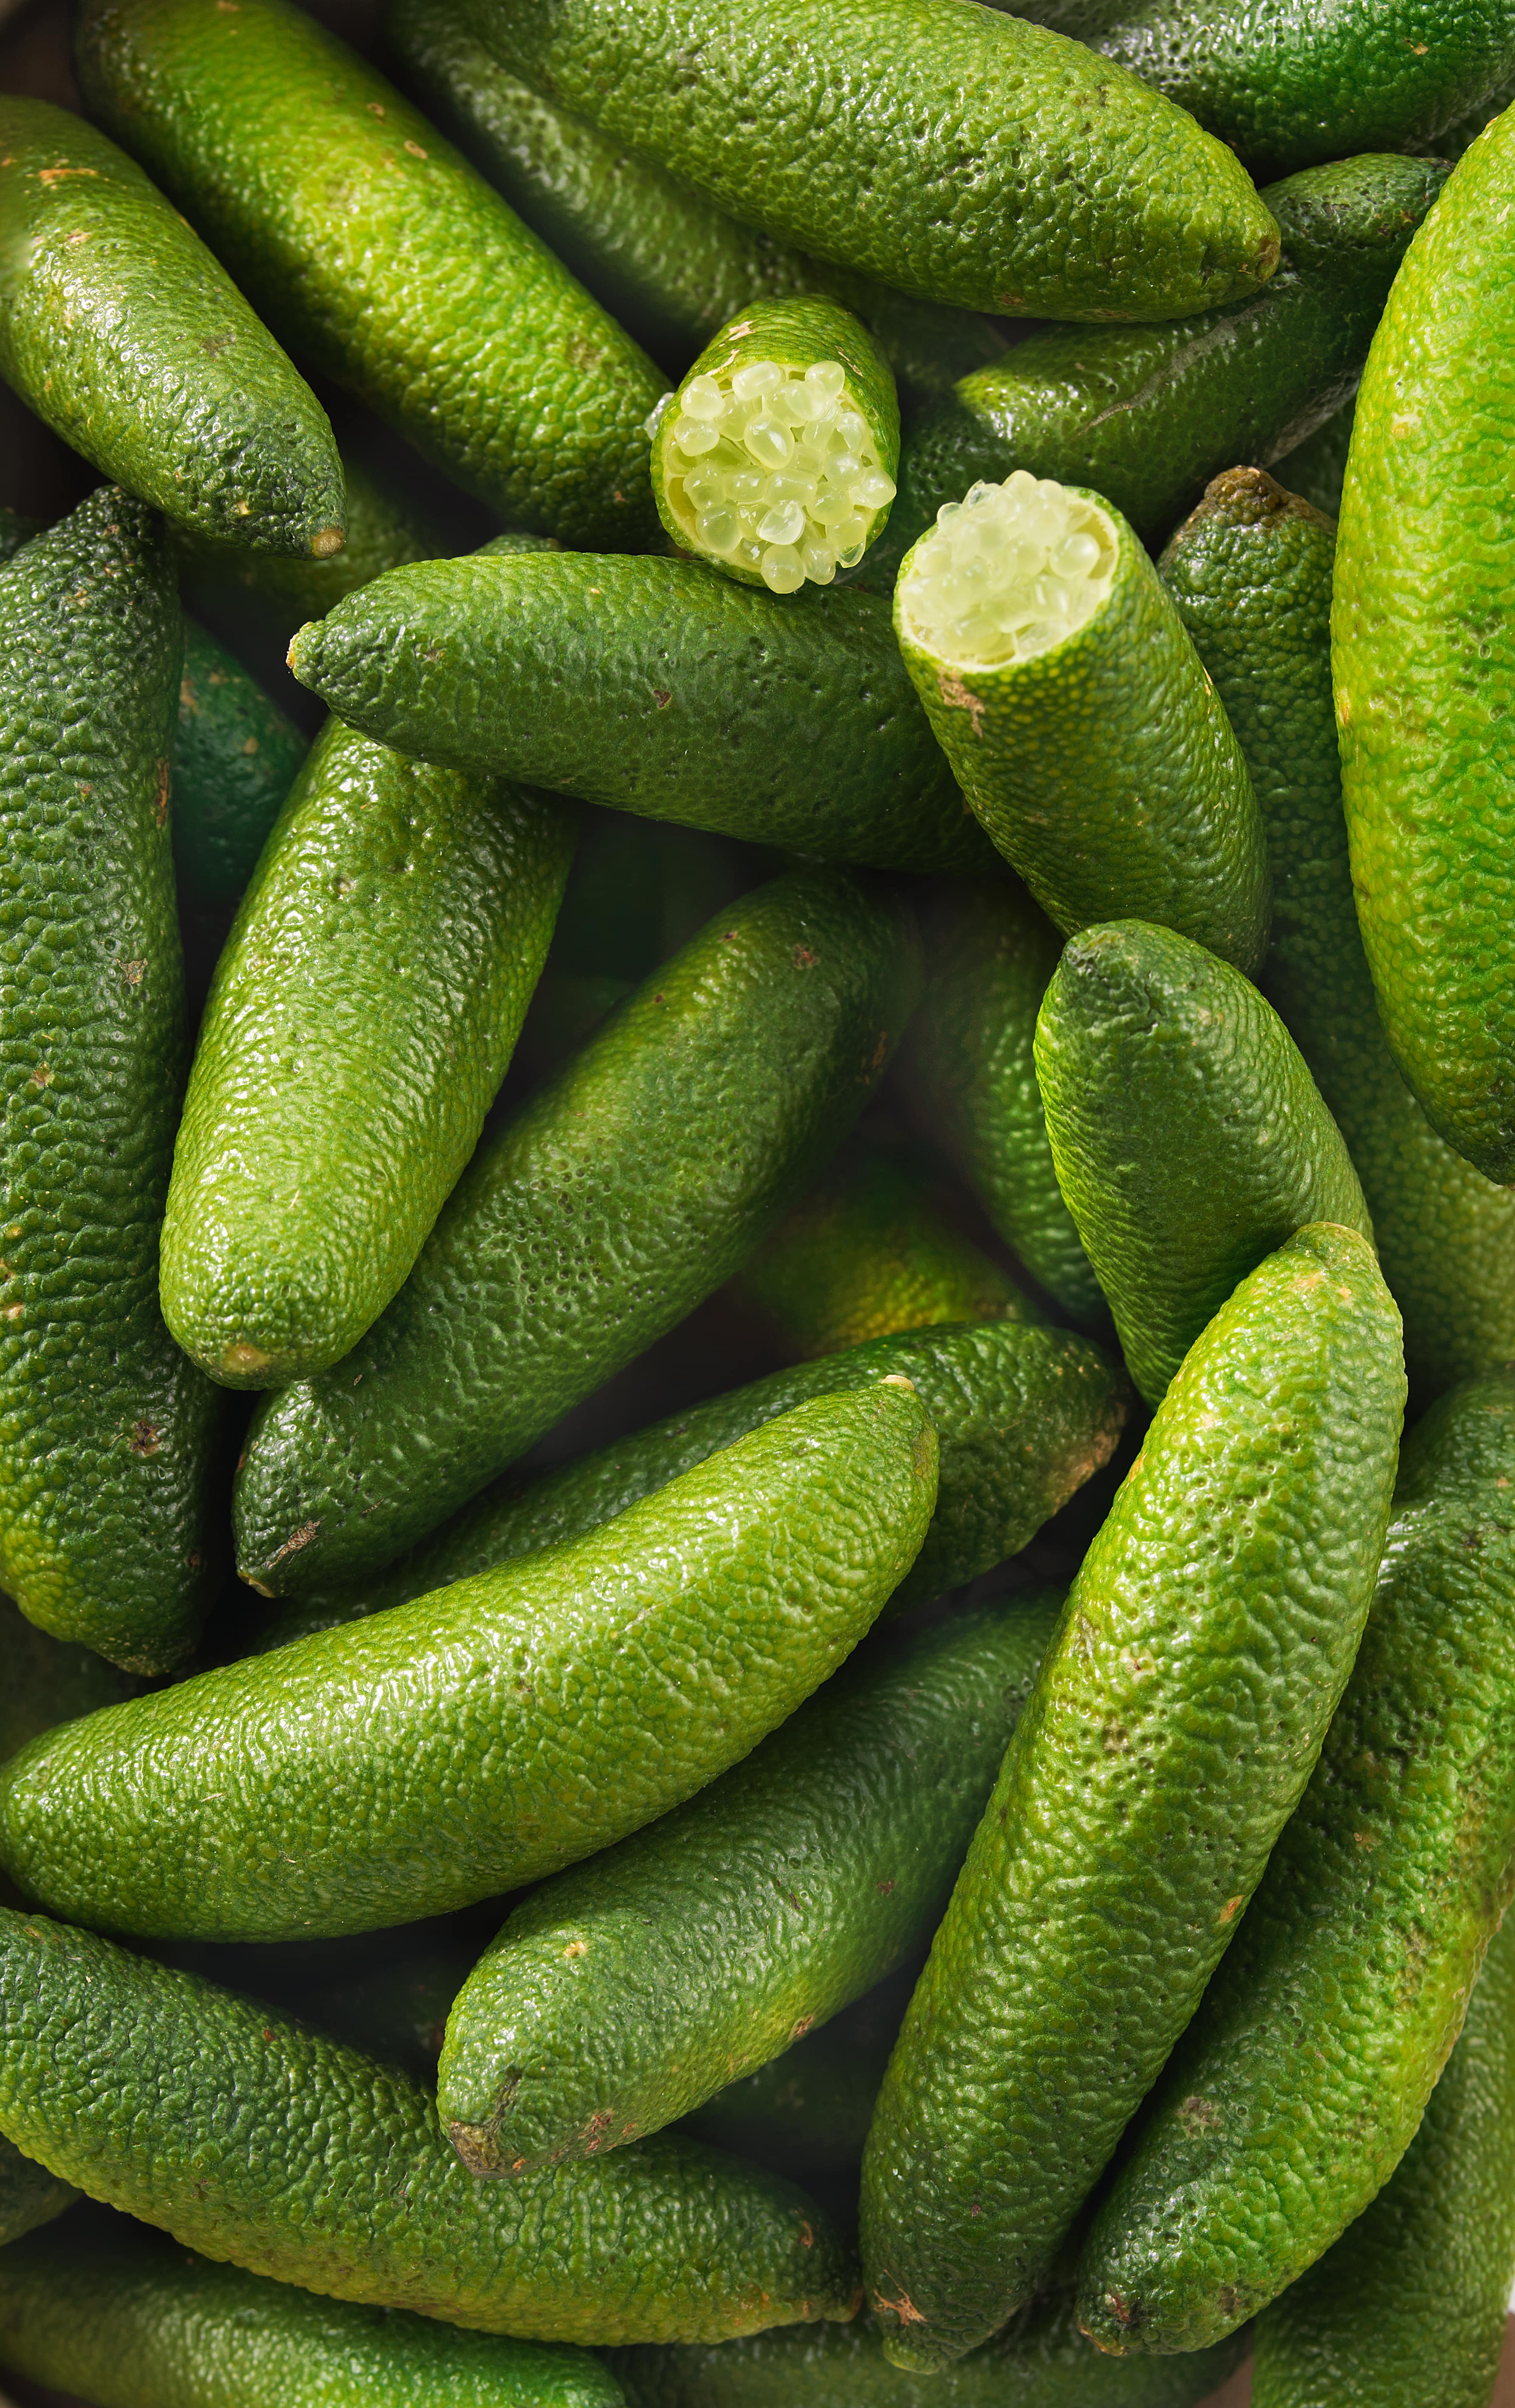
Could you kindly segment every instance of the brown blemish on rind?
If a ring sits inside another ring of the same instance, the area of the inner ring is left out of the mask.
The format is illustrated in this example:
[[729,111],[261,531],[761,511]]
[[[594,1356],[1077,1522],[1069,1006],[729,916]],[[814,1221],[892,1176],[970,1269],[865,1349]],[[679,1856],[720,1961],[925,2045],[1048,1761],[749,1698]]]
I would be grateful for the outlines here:
[[1179,2121],[1186,2132],[1193,2134],[1218,2129],[1222,2120],[1219,2111],[1209,2101],[1196,2095],[1186,2099],[1178,2111]]
[[299,1526],[276,1553],[270,1561],[270,1568],[287,1556],[301,1550],[310,1542],[317,1534],[321,1526],[318,1518],[313,1518]]
[[957,676],[942,668],[937,669],[937,681],[942,701],[948,708],[966,710],[970,715],[974,737],[981,738],[985,706],[980,698],[971,693]]
[[891,2299],[880,2291],[874,2294],[875,2313],[896,2315],[902,2325],[923,2324],[926,2320],[922,2313],[917,2310],[903,2290],[897,2299]]

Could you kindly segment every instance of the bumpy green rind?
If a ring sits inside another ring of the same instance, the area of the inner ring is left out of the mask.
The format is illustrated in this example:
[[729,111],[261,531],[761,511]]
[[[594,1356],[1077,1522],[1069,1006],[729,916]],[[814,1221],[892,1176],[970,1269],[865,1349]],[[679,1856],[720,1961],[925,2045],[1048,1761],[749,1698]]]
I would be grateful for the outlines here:
[[1247,1273],[1307,1222],[1344,1223],[1372,1240],[1372,1223],[1346,1145],[1283,1023],[1257,991],[1226,964],[1171,932],[1128,920],[1088,931],[1066,946],[1036,1021],[1036,1068],[1059,1182],[1112,1312],[1131,1374],[1149,1403],[1158,1404],[1192,1344]]
[[376,2401],[404,2401],[408,2408],[620,2408],[624,2394],[607,2366],[584,2351],[460,2331],[414,2315],[320,2299],[306,2291],[193,2255],[150,2230],[92,2210],[7,2253],[0,2299],[0,2367],[88,2399],[98,2408],[371,2408]]
[[158,519],[141,504],[107,486],[0,568],[0,808],[7,870],[0,914],[0,1054],[7,1095],[0,1326],[0,1580],[28,1616],[59,1638],[82,1641],[127,1670],[161,1672],[193,1648],[213,1578],[206,1524],[215,1394],[173,1344],[157,1309],[158,1235],[184,1075],[182,969],[168,828],[170,745],[182,646],[180,616]]
[[664,387],[663,376],[435,127],[366,63],[290,0],[241,0],[230,10],[198,0],[86,0],[76,19],[76,66],[87,104],[186,210],[257,305],[303,358],[367,404],[465,490],[513,523],[593,547],[636,546],[654,533],[643,422]]
[[1515,1174],[1515,926],[1508,907],[1508,864],[1515,829],[1515,661],[1504,629],[1512,517],[1507,472],[1508,432],[1500,380],[1515,341],[1515,284],[1489,265],[1502,256],[1515,190],[1515,115],[1506,112],[1475,141],[1408,255],[1376,335],[1357,402],[1339,529],[1332,623],[1334,679],[1351,866],[1363,938],[1386,1035],[1400,1069],[1438,1133],[1489,1179],[1505,1183]]
[[445,1584],[581,1536],[752,1428],[808,1399],[897,1373],[914,1383],[940,1443],[937,1507],[917,1562],[891,1600],[891,1612],[930,1600],[1016,1554],[1114,1451],[1125,1415],[1125,1383],[1091,1342],[1069,1334],[1000,1319],[970,1327],[918,1329],[880,1338],[728,1392],[534,1479],[509,1475],[391,1567],[336,1589],[316,1587],[285,1610],[267,1633],[269,1645],[407,1601]]
[[219,263],[130,157],[73,112],[10,92],[0,96],[0,372],[34,412],[109,479],[185,525],[242,546],[307,554],[337,548],[345,523],[342,468],[329,422],[314,396]]
[[[730,376],[749,363],[773,361],[791,370],[835,360],[846,374],[838,402],[865,420],[883,473],[893,479],[899,464],[901,414],[893,377],[883,352],[865,323],[836,300],[817,294],[751,298],[718,331],[689,369],[677,390],[679,401],[692,379],[699,375]],[[739,583],[766,588],[760,570],[733,558],[703,550],[694,529],[679,517],[668,493],[669,477],[682,472],[683,463],[672,437],[677,409],[671,406],[665,411],[652,437],[650,467],[654,497],[665,531],[681,551],[703,559]],[[888,523],[890,504],[866,514],[865,546],[876,541]]]
[[722,2340],[788,2320],[850,2316],[856,2298],[851,2259],[804,2192],[696,2143],[663,2136],[606,2160],[565,2167],[515,2185],[481,2184],[466,2174],[438,2128],[433,2100],[403,2073],[319,2034],[287,2014],[45,1918],[0,1911],[0,2128],[92,2196],[166,2229],[186,2247],[304,2289],[526,2339],[595,2344]]
[[1192,2408],[1228,2379],[1246,2351],[1243,2338],[1192,2356],[1130,2362],[1102,2357],[1078,2330],[1070,2289],[1054,2290],[1012,2320],[1005,2333],[950,2367],[918,2374],[889,2364],[878,2326],[871,2317],[817,2329],[795,2328],[716,2348],[635,2348],[614,2352],[608,2361],[623,2386],[629,2408]]
[[[237,901],[307,751],[306,739],[231,651],[191,617],[186,617],[178,722],[170,754],[173,848],[178,895],[192,910]],[[311,584],[319,588],[321,572],[349,559],[348,552],[299,561],[233,546],[207,546],[227,561],[233,577],[245,566],[312,572]],[[40,523],[0,510],[0,563],[42,529]],[[169,530],[182,565],[191,556],[182,544],[183,529]]]
[[1018,882],[1007,881],[993,889],[949,888],[933,897],[921,917],[926,961],[925,990],[902,1048],[899,1074],[917,1122],[955,1165],[1002,1238],[1039,1283],[1074,1320],[1101,1331],[1108,1326],[1108,1310],[1057,1182],[1033,1057],[1036,1013],[1060,955],[1062,938]]
[[1296,1041],[1345,1140],[1370,1210],[1381,1268],[1404,1316],[1407,1362],[1412,1387],[1424,1396],[1515,1358],[1515,1194],[1488,1181],[1438,1136],[1400,1076],[1386,1040],[1361,941],[1349,863],[1330,678],[1329,623],[1336,528],[1258,470],[1239,468],[1218,480],[1165,552],[1161,568],[1245,750],[1267,829],[1274,879],[1273,944],[1261,982]]
[[1515,1922],[1508,1919],[1491,1943],[1456,2048],[1432,2095],[1415,2139],[1390,2183],[1329,2252],[1263,2315],[1257,2325],[1252,2408],[1488,2408],[1505,2340],[1507,2309],[1515,2265]]
[[306,753],[306,738],[223,645],[192,620],[187,622],[177,727],[172,758],[173,843],[178,886],[187,900],[199,905],[233,903],[240,898]]
[[179,1344],[212,1378],[231,1387],[266,1389],[324,1370],[349,1354],[397,1292],[471,1154],[507,1065],[550,942],[574,843],[573,817],[560,802],[407,759],[330,721],[289,797],[217,967],[186,1095],[163,1233],[161,1283],[164,1314]]
[[996,861],[938,750],[898,657],[887,604],[873,594],[808,586],[790,597],[754,592],[692,558],[546,556],[439,561],[396,571],[296,636],[290,657],[294,675],[352,725],[402,752],[578,795],[584,799],[830,859],[887,868],[993,875]]
[[1162,327],[1043,328],[995,363],[972,372],[908,434],[890,538],[900,549],[979,479],[1001,480],[1015,468],[1094,489],[1128,518],[1144,542],[1161,541],[1215,473],[1237,461],[1267,466],[1296,446],[1351,396],[1397,266],[1449,172],[1438,160],[1352,157],[1289,178],[1262,195],[1279,222],[1284,244],[1279,271],[1261,294]]
[[1507,1677],[1515,1622],[1515,1374],[1505,1372],[1462,1385],[1439,1400],[1407,1440],[1371,1616],[1355,1666],[1308,1788],[1273,1856],[1235,1944],[1147,2106],[1139,2139],[1097,2216],[1079,2266],[1079,2320],[1104,2348],[1161,2351],[1204,2346],[1269,2302],[1325,2251],[1394,2172],[1453,2044],[1490,1939],[1515,1887],[1515,1709]]
[[1405,1391],[1397,1315],[1365,1240],[1347,1228],[1307,1227],[1245,1279],[1189,1354],[1075,1583],[908,2014],[881,2092],[864,2165],[865,2278],[893,2363],[927,2370],[974,2348],[1034,2293],[1070,2222],[1193,2012],[1310,1774],[1358,1648],[1388,1520]]
[[1349,151],[1405,150],[1436,138],[1515,71],[1515,19],[1506,0],[1379,0],[1337,10],[1323,10],[1312,0],[1025,0],[1024,14],[1089,44],[1171,98],[1228,144],[1258,174],[1301,168]]
[[1088,51],[1010,18],[931,0],[838,0],[820,30],[806,0],[558,1],[476,0],[470,21],[493,55],[529,84],[695,186],[724,209],[838,264],[930,299],[1014,315],[1141,319],[1183,316],[1263,284],[1277,264],[1277,229],[1233,158],[1132,78],[1093,64]]
[[922,1181],[891,1154],[855,1141],[844,1148],[827,1172],[738,1273],[730,1291],[793,1359],[813,1359],[899,1330],[1002,1317],[1026,1322],[1041,1320],[1041,1313],[993,1261],[932,1205]]
[[1000,1607],[865,1653],[743,1763],[655,1826],[541,1887],[514,1911],[453,2001],[438,2071],[438,2112],[464,2162],[476,2173],[505,2176],[617,2148],[685,2114],[869,1989],[929,1937],[950,1892],[1052,1627],[1059,1598]]
[[918,1555],[936,1498],[937,1444],[914,1389],[885,1378],[865,1389],[820,1397],[755,1430],[585,1538],[394,1609],[222,1668],[44,1735],[0,1771],[0,1854],[24,1893],[96,1928],[194,1939],[278,1939],[376,1929],[476,1902],[562,1869],[663,1814],[747,1754],[832,1673],[871,1625]]
[[429,112],[593,294],[661,364],[679,376],[721,326],[754,299],[826,293],[858,316],[874,335],[899,384],[902,402],[916,407],[950,393],[955,380],[1005,351],[1005,333],[989,318],[911,297],[815,258],[717,209],[700,194],[507,74],[458,19],[450,0],[390,0],[385,34]]
[[270,1593],[293,1593],[382,1566],[476,1494],[577,1402],[680,1319],[733,1272],[821,1168],[882,1073],[918,992],[918,946],[906,904],[831,871],[793,872],[736,901],[626,1000],[547,1087],[473,1156],[397,1298],[344,1364],[279,1393],[258,1410],[233,1498],[240,1570]]
[[1253,975],[1266,950],[1269,900],[1267,853],[1263,825],[1241,750],[1171,601],[1128,523],[1110,511],[1117,550],[1113,582],[1091,617],[1051,649],[1000,666],[959,667],[925,647],[914,628],[908,603],[913,550],[901,569],[893,605],[894,628],[909,676],[956,780],[995,845],[1065,935],[1112,919],[1140,918],[1178,931]]

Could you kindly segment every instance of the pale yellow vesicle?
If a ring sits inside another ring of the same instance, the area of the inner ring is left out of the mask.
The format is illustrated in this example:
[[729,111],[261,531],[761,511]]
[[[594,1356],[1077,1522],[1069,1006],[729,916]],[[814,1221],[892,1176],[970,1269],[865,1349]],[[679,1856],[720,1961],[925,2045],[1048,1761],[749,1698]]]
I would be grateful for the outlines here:
[[916,546],[900,583],[899,600],[906,631],[934,657],[957,669],[1008,666],[1053,649],[1092,617],[1109,591],[1117,562],[1117,529],[1102,507],[1056,482],[1018,469],[1001,483],[977,482],[963,502],[942,505],[936,528]]
[[862,558],[878,515],[893,498],[896,485],[882,466],[868,423],[844,399],[845,371],[837,361],[821,361],[802,370],[769,361],[749,361],[729,376],[703,374],[689,380],[666,433],[665,484],[673,514],[699,551],[757,571],[775,594],[794,593],[806,580],[830,584],[838,566],[851,567]]

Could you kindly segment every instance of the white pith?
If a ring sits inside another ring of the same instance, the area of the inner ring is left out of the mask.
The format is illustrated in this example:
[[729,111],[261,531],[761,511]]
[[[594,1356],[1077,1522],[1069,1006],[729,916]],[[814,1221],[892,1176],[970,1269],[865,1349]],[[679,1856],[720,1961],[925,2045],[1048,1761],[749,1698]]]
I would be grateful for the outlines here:
[[861,559],[878,513],[895,494],[866,421],[845,401],[845,372],[839,361],[819,362],[803,370],[770,361],[750,360],[730,372],[692,378],[665,425],[664,477],[670,508],[696,549],[756,571],[775,594],[793,593],[808,580],[824,585]]
[[935,657],[955,668],[1002,666],[1052,650],[1092,617],[1109,591],[1117,562],[1117,530],[1106,510],[1056,482],[1018,469],[1001,483],[978,482],[962,502],[942,505],[936,528],[917,545],[898,592],[905,630]]

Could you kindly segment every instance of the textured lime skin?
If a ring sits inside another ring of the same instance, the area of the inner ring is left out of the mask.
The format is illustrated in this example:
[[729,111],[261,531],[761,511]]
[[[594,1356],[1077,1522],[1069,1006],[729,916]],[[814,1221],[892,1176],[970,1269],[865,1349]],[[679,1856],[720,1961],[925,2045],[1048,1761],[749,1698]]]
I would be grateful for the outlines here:
[[1134,1381],[1151,1405],[1159,1403],[1189,1349],[1243,1277],[1306,1222],[1344,1223],[1372,1240],[1373,1227],[1348,1150],[1282,1022],[1256,990],[1225,964],[1170,932],[1130,920],[1090,930],[1068,944],[1042,1004],[1036,1028],[1036,1066],[1060,1184],[1108,1299]]
[[1227,2380],[1246,2351],[1242,2338],[1188,2357],[1126,2361],[1103,2358],[1077,2329],[1070,2289],[1055,2289],[1014,2319],[1005,2333],[950,2368],[919,2373],[895,2368],[886,2359],[879,2329],[871,2317],[817,2329],[795,2328],[718,2347],[636,2347],[614,2352],[608,2362],[623,2385],[629,2408],[1192,2408]]
[[750,1434],[580,1540],[269,1654],[254,1656],[44,1735],[0,1772],[0,1852],[25,1894],[99,1928],[191,1939],[273,1939],[362,1931],[452,1910],[557,1870],[661,1815],[742,1757],[825,1680],[866,1631],[919,1552],[936,1500],[938,1446],[913,1389],[887,1381],[811,1400]]
[[1439,1399],[1407,1440],[1370,1621],[1351,1679],[1304,1799],[1275,1851],[1232,1951],[1148,2104],[1137,2144],[1095,2219],[1079,2267],[1079,2318],[1103,2348],[1166,2351],[1205,2345],[1266,2304],[1327,2249],[1394,2171],[1454,2042],[1488,1942],[1515,1887],[1515,1708],[1507,1676],[1515,1625],[1515,1373],[1468,1383]]
[[312,751],[261,861],[217,968],[188,1085],[163,1232],[162,1293],[165,1317],[181,1347],[215,1379],[234,1388],[270,1388],[325,1369],[347,1355],[396,1294],[471,1154],[508,1062],[550,939],[574,845],[574,819],[563,804],[505,784],[409,761],[331,720]]
[[907,2016],[880,2096],[864,2165],[865,2277],[893,2362],[930,2369],[976,2346],[1033,2294],[1069,2223],[1191,2016],[1308,1779],[1361,1639],[1388,1519],[1405,1392],[1397,1315],[1365,1239],[1323,1224],[1301,1231],[1244,1281],[1189,1354],[1076,1581]]
[[1386,1041],[1361,942],[1349,864],[1330,679],[1329,622],[1336,528],[1255,469],[1238,469],[1218,480],[1165,552],[1161,567],[1246,752],[1267,829],[1275,883],[1272,950],[1261,982],[1294,1038],[1345,1140],[1370,1211],[1383,1274],[1404,1314],[1407,1364],[1413,1390],[1428,1398],[1456,1381],[1515,1359],[1515,1194],[1488,1181],[1438,1136],[1400,1076]]
[[959,666],[928,650],[916,634],[908,604],[913,549],[903,564],[893,608],[904,664],[953,773],[995,846],[1022,876],[1036,900],[1065,936],[1104,920],[1139,918],[1177,930],[1252,975],[1261,965],[1267,940],[1269,895],[1266,844],[1247,767],[1225,715],[1172,603],[1129,524],[1110,510],[1118,554],[1111,587],[1087,621],[1045,653],[1000,666]]
[[76,115],[42,100],[6,93],[0,108],[0,372],[33,411],[108,478],[189,527],[241,545],[305,554],[336,549],[345,524],[342,468],[326,413],[218,262],[131,158]]
[[[900,457],[900,408],[893,378],[884,353],[865,324],[836,300],[815,294],[757,297],[748,302],[712,337],[679,382],[678,398],[694,376],[729,377],[750,363],[774,361],[791,370],[835,360],[845,371],[840,405],[860,414],[866,423],[882,471],[893,480]],[[666,491],[669,472],[679,472],[683,464],[671,437],[676,412],[671,406],[662,416],[651,440],[651,476],[655,501],[665,531],[681,551],[707,561],[722,574],[741,583],[767,590],[760,570],[701,548],[695,530],[676,513]],[[891,505],[866,513],[865,545],[875,542],[887,525]]]
[[[306,739],[229,650],[193,619],[186,618],[178,721],[171,753],[172,833],[177,888],[191,908],[234,902],[239,897],[307,750]],[[214,548],[235,565],[270,563],[279,569],[320,571],[350,557],[346,550],[322,561],[293,562],[228,546]],[[37,523],[0,510],[0,563],[40,530]]]
[[370,2408],[378,2401],[406,2401],[407,2408],[620,2408],[622,2390],[607,2368],[585,2352],[453,2330],[421,2316],[319,2299],[306,2291],[193,2255],[146,2229],[93,2210],[6,2257],[0,2301],[0,2364],[13,2372],[88,2398],[99,2408]]
[[651,363],[436,129],[371,66],[288,0],[92,0],[77,15],[76,64],[87,104],[181,205],[252,298],[304,359],[362,399],[459,484],[509,521],[594,548],[636,547],[654,533],[643,423],[665,382]]
[[[0,1644],[7,1676],[0,1691],[0,1758],[9,1756],[42,1730],[132,1695],[136,1684],[85,1646],[60,1642],[28,1622],[8,1598],[0,1598]],[[0,2245],[64,2213],[79,2194],[7,2142],[0,2139]],[[7,1883],[4,1891],[5,1903],[20,1902]],[[0,2362],[7,2361],[0,2344]]]
[[850,2315],[856,2298],[851,2260],[804,2192],[696,2143],[663,2136],[606,2160],[564,2167],[517,2185],[482,2184],[466,2174],[439,2128],[432,2099],[405,2074],[322,2036],[283,2013],[47,1919],[0,1911],[0,2126],[92,2196],[166,2229],[188,2248],[308,2290],[527,2339],[585,2343],[713,2341],[761,2329],[769,2322]]
[[1515,184],[1515,116],[1496,119],[1466,152],[1437,208],[1412,244],[1377,332],[1357,402],[1339,532],[1332,625],[1334,678],[1351,865],[1363,939],[1391,1050],[1436,1130],[1491,1181],[1515,1176],[1515,936],[1510,867],[1515,830],[1515,635],[1505,609],[1511,529],[1503,373],[1515,336],[1515,283],[1489,265],[1502,261]]
[[233,1498],[240,1571],[274,1595],[386,1565],[511,1463],[566,1412],[726,1280],[817,1172],[877,1082],[918,993],[918,949],[907,906],[831,871],[789,873],[733,903],[612,1014],[558,1076],[479,1151],[444,1209],[405,1288],[345,1364],[271,1397],[258,1410]]
[[1429,2101],[1416,2137],[1389,2184],[1322,2259],[1265,2311],[1257,2325],[1253,2408],[1488,2408],[1502,2349],[1515,2256],[1515,1923],[1508,1919],[1490,1945],[1456,2047]]
[[735,1298],[757,1315],[788,1354],[798,1360],[815,1359],[899,1330],[1002,1317],[1029,1323],[1044,1317],[1001,1269],[933,1206],[919,1180],[888,1154],[855,1140],[843,1149],[822,1178],[749,1261],[731,1286]]
[[306,753],[307,739],[226,649],[194,622],[188,620],[172,767],[174,854],[178,883],[187,899],[199,905],[238,901]]
[[722,325],[756,299],[808,293],[830,294],[868,325],[900,384],[902,402],[944,397],[958,379],[1002,353],[1006,337],[992,319],[905,295],[806,254],[717,210],[703,195],[509,76],[457,19],[450,0],[390,0],[385,33],[430,112],[581,281],[658,361],[679,376]]
[[936,1512],[914,1567],[890,1601],[891,1612],[928,1601],[1016,1554],[1114,1451],[1126,1412],[1125,1383],[1092,1343],[1070,1334],[1001,1319],[974,1326],[906,1331],[767,1376],[538,1476],[509,1475],[392,1566],[351,1584],[309,1592],[283,1612],[268,1633],[268,1645],[407,1601],[437,1586],[581,1536],[752,1428],[810,1398],[898,1373],[914,1383],[939,1440],[940,1466]]
[[0,568],[0,800],[7,885],[0,909],[0,1054],[7,1094],[0,1363],[0,1579],[29,1618],[136,1671],[167,1670],[192,1649],[209,1592],[205,1520],[215,1394],[173,1345],[157,1309],[158,1235],[184,1071],[182,971],[168,830],[168,757],[183,636],[158,521],[146,508],[107,486]]
[[950,1158],[1003,1239],[1039,1283],[1072,1318],[1099,1331],[1108,1326],[1108,1311],[1057,1183],[1034,1059],[1036,1018],[1061,952],[1061,937],[1019,883],[1008,881],[992,889],[948,888],[934,896],[922,916],[926,968],[925,990],[902,1048],[900,1076],[922,1130]]
[[1026,0],[1025,14],[1089,44],[1171,98],[1235,150],[1255,173],[1282,174],[1350,152],[1408,150],[1441,135],[1515,71],[1515,17],[1507,0],[1369,0],[1366,5],[1325,9],[1312,0]]
[[1013,315],[1151,319],[1187,315],[1264,283],[1278,262],[1274,223],[1233,158],[1132,78],[1093,64],[1084,50],[1010,18],[931,0],[837,0],[822,23],[805,0],[473,0],[469,21],[498,61],[551,99],[686,179],[736,218],[788,238],[808,251],[929,299]]
[[656,1825],[540,1887],[511,1914],[453,2002],[438,2070],[438,2112],[465,2163],[477,2173],[507,2176],[620,2147],[687,2113],[869,1990],[930,1936],[954,1881],[1062,1602],[1050,1596],[984,1612],[865,1652],[744,1762]]
[[873,594],[808,586],[784,598],[739,585],[707,564],[682,558],[475,557],[399,569],[296,637],[289,660],[296,677],[348,722],[399,751],[573,793],[587,800],[832,859],[890,868],[993,875],[996,861],[938,750],[900,663],[885,602]]
[[1262,195],[1279,224],[1284,245],[1279,271],[1261,294],[1160,328],[1046,328],[960,382],[954,394],[912,427],[906,445],[892,540],[912,540],[945,502],[958,499],[979,479],[1001,480],[1015,468],[1094,489],[1129,520],[1145,543],[1160,541],[1198,497],[1207,480],[1236,460],[1269,465],[1301,441],[1351,394],[1399,261],[1449,173],[1439,161],[1376,156],[1349,158],[1288,179]]

